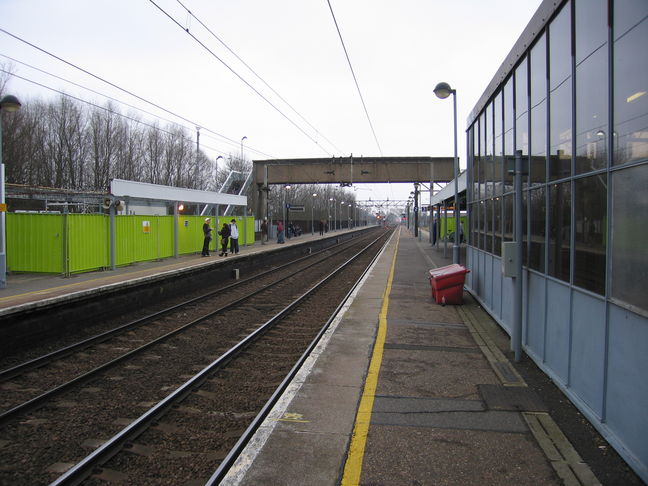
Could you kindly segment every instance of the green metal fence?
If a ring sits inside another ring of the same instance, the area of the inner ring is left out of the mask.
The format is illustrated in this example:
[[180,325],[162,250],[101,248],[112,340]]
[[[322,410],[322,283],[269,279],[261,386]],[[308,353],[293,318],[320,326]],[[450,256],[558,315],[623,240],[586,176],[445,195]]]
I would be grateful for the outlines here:
[[[110,253],[110,219],[109,215],[6,213],[7,271],[12,272],[70,274],[111,267]],[[124,266],[137,262],[161,259],[174,256],[174,216],[117,215],[114,220],[115,266]],[[204,216],[178,215],[178,254],[189,254],[201,251],[203,243],[203,232]],[[255,240],[253,217],[244,218],[240,216],[227,217],[211,218],[210,226],[215,229],[214,236],[223,223],[236,218],[239,229],[241,245],[253,244]],[[212,250],[216,249],[220,239],[214,237],[210,246]]]

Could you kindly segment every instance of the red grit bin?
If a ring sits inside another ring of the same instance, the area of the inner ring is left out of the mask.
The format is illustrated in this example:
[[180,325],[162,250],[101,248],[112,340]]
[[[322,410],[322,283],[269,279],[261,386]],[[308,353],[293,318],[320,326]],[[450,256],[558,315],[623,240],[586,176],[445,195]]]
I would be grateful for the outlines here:
[[429,277],[432,293],[432,297],[437,304],[446,304],[461,305],[463,302],[463,289],[465,281],[465,275],[471,271],[458,264],[449,265],[429,270]]

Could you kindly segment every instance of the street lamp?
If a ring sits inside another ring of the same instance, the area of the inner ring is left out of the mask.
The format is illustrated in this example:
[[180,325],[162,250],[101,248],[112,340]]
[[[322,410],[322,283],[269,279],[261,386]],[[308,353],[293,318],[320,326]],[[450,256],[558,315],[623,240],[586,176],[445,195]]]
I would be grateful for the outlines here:
[[342,220],[343,216],[342,212],[343,210],[342,206],[346,204],[344,203],[346,202],[342,201],[340,203],[340,230],[344,229],[343,228],[343,225]]
[[5,215],[6,211],[5,198],[5,174],[4,165],[2,157],[2,133],[1,116],[2,110],[9,112],[17,111],[22,105],[14,95],[5,95],[0,101],[0,216],[0,288],[5,288],[7,284],[6,275],[6,256],[5,233]]
[[[311,225],[312,235],[314,235],[314,217],[313,213],[314,205],[315,201],[313,200],[311,204]],[[312,194],[313,198],[317,197],[317,193],[314,193]]]
[[283,223],[285,230],[287,230],[286,211],[287,210],[286,205],[286,191],[291,189],[291,185],[286,185],[284,186],[283,197]]
[[243,136],[241,139],[241,161],[243,161],[243,141],[247,139],[247,136]]
[[336,200],[333,198],[328,199],[333,203],[334,214],[333,221],[333,231],[337,230],[336,229]]
[[437,97],[441,99],[445,99],[452,94],[453,98],[454,140],[454,210],[455,228],[453,246],[453,263],[460,264],[459,234],[460,232],[460,219],[458,193],[458,171],[459,173],[457,150],[457,119],[456,96],[456,90],[452,89],[448,83],[441,82],[434,88],[434,92]]

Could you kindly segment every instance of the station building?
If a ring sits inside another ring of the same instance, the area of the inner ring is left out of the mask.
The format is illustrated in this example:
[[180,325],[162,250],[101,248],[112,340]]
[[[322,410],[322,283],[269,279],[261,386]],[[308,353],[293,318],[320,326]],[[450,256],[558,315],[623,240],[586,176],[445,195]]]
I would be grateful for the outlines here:
[[512,333],[514,288],[513,279],[502,276],[502,243],[513,239],[514,203],[513,177],[507,169],[508,161],[520,149],[527,171],[523,178],[523,350],[547,373],[644,480],[648,482],[648,192],[648,2],[644,0],[544,0],[469,116],[467,131],[467,200],[469,213],[467,286],[507,332]]

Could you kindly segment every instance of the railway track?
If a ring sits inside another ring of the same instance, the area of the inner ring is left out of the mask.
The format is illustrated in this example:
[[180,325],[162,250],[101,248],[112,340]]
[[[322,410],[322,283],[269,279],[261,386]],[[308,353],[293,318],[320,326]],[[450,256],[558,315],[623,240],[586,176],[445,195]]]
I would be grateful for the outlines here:
[[[89,483],[125,479],[132,484],[182,484],[191,479],[206,480],[224,459],[311,343],[353,283],[369,256],[387,235],[382,236],[370,244],[358,240],[281,268],[277,268],[229,288],[217,290],[178,308],[162,312],[142,325],[128,327],[116,337],[83,347],[45,367],[28,370],[20,376],[21,384],[17,385],[14,377],[3,384],[3,393],[15,389],[14,401],[27,390],[45,397],[25,406],[17,405],[5,411],[1,418],[0,442],[7,464],[25,464],[19,468],[3,466],[0,476],[0,484],[45,484],[64,473],[54,484],[78,484],[79,479],[90,476]],[[118,357],[75,376],[61,391],[37,393],[57,375],[74,375],[75,364],[91,354],[93,365],[98,355],[107,356],[117,353]],[[151,328],[164,330],[163,335],[150,339]],[[331,268],[339,266],[339,270],[331,277]],[[95,468],[102,462],[107,465],[100,471]],[[176,325],[171,332],[166,330],[169,323]],[[46,446],[53,443],[60,445],[55,450]],[[358,257],[357,245],[365,247]],[[306,294],[305,288],[318,288]]]

